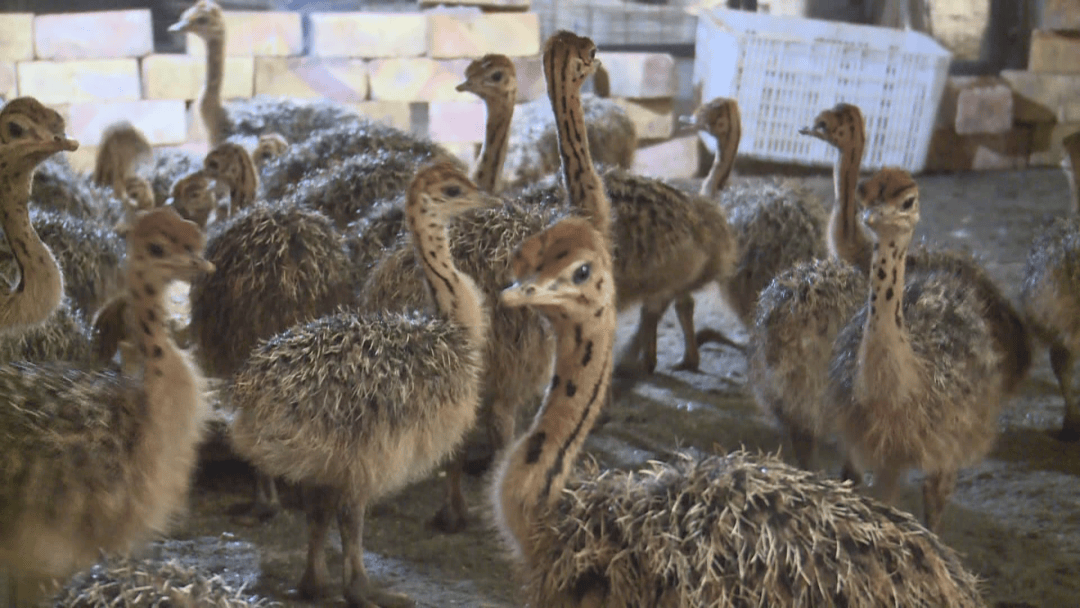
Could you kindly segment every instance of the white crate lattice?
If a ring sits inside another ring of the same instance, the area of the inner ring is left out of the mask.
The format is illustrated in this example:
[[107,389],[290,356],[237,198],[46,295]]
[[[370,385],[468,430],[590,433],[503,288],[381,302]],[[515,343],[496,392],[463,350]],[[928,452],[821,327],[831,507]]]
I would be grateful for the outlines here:
[[[822,141],[797,134],[799,128],[810,126],[817,113],[842,101],[860,106],[866,120],[867,145],[862,166],[868,170],[893,165],[916,173],[923,168],[950,61],[950,53],[925,34],[877,27],[768,15],[714,8],[699,15],[694,80],[701,88],[703,100],[730,96],[740,103],[743,125],[739,154],[762,160],[815,165],[832,164],[836,152]],[[710,136],[703,136],[708,148],[716,148]]]

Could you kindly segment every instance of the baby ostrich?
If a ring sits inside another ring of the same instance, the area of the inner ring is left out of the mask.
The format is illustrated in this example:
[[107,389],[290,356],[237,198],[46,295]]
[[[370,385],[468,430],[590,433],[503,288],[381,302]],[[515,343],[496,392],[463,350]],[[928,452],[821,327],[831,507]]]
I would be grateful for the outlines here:
[[94,183],[99,186],[112,188],[114,194],[122,200],[127,196],[126,178],[133,176],[138,164],[153,157],[153,150],[142,132],[126,121],[120,121],[109,126],[104,133],[96,158],[95,167],[92,178]]
[[[191,311],[190,334],[198,348],[199,359],[207,374],[219,378],[230,378],[247,358],[258,341],[270,338],[293,326],[330,314],[340,306],[353,301],[353,272],[343,236],[324,215],[315,211],[290,205],[259,203],[222,223],[215,223],[209,231],[206,256],[217,268],[214,274],[199,277],[192,283],[190,295]],[[230,185],[242,200],[253,200],[255,184],[250,157],[242,147],[236,147],[235,154],[218,156],[217,175],[248,177]],[[253,513],[260,517],[270,516],[278,510],[272,484],[260,478]],[[228,163],[239,163],[244,167],[230,167]]]
[[489,54],[470,63],[466,70],[466,80],[455,88],[460,92],[468,91],[480,97],[485,103],[487,114],[484,140],[475,170],[474,181],[481,190],[493,194],[499,191],[502,169],[507,155],[509,134],[518,90],[516,70],[511,60],[505,55]]
[[[751,184],[726,186],[734,163],[741,135],[741,119],[737,101],[729,98],[718,98],[699,107],[692,118],[682,120],[716,138],[717,150],[712,166],[702,185],[700,195],[713,200],[719,199],[727,214],[732,231],[738,237],[740,254],[736,262],[734,275],[728,283],[725,292],[729,304],[745,327],[751,327],[760,292],[781,272],[798,262],[821,258],[826,255],[825,240],[826,211],[820,200],[806,192],[773,182],[758,181]],[[711,341],[735,344],[717,330],[706,329],[697,333],[697,345]],[[676,310],[692,319],[694,301],[687,293]]]
[[204,161],[203,172],[209,178],[225,184],[229,189],[229,205],[223,215],[222,208],[218,209],[217,221],[221,221],[227,217],[231,217],[241,210],[250,206],[255,200],[259,182],[257,169],[249,152],[239,144],[228,142],[215,146],[207,155]]
[[183,218],[194,222],[202,228],[206,227],[211,213],[216,209],[217,205],[211,185],[211,180],[203,170],[198,170],[192,172],[176,181],[172,188],[171,195],[166,203],[174,208]]
[[284,153],[288,148],[289,144],[285,137],[277,133],[267,133],[259,136],[258,140],[252,153],[252,158],[257,170],[261,172],[270,161]]
[[518,281],[502,293],[506,306],[534,306],[550,319],[557,337],[555,370],[547,400],[527,433],[504,455],[490,494],[496,523],[522,574],[527,605],[556,607],[803,606],[983,606],[974,577],[964,569],[957,555],[909,516],[853,492],[850,487],[787,466],[772,457],[752,456],[744,452],[629,472],[612,471],[571,480],[571,470],[608,394],[616,323],[612,262],[604,238],[583,220],[570,218],[525,241],[513,262]]
[[875,471],[877,492],[884,501],[893,502],[902,474],[912,467],[927,472],[923,487],[925,520],[929,528],[936,529],[960,468],[979,462],[990,450],[995,439],[1003,380],[999,357],[984,315],[985,305],[968,283],[946,269],[914,269],[905,285],[906,255],[919,215],[918,186],[905,171],[886,168],[858,187],[865,210],[862,217],[873,238],[869,301],[842,329],[834,346],[827,400],[849,459],[857,469]]
[[1021,299],[1026,317],[1039,337],[1049,345],[1051,366],[1058,380],[1065,407],[1063,425],[1058,434],[1059,439],[1066,441],[1080,441],[1080,409],[1073,385],[1073,369],[1077,353],[1080,353],[1080,317],[1076,314],[1080,307],[1080,242],[1080,193],[1075,172],[1080,165],[1080,131],[1066,137],[1063,141],[1066,154],[1062,164],[1069,182],[1072,198],[1071,217],[1056,219],[1051,226],[1037,236],[1029,252],[1025,268]]
[[452,217],[490,202],[454,165],[442,163],[423,167],[409,187],[407,207],[408,224],[440,313],[433,315],[374,314],[366,317],[343,311],[294,328],[259,345],[236,376],[231,397],[238,410],[231,434],[236,449],[263,471],[307,484],[312,498],[309,513],[310,536],[307,567],[298,587],[303,597],[321,596],[326,585],[325,539],[332,515],[337,514],[345,558],[345,597],[351,606],[411,606],[411,600],[377,589],[367,577],[362,554],[363,517],[368,504],[426,474],[458,445],[475,420],[480,398],[480,379],[489,322],[483,296],[471,278],[457,270],[451,255],[447,224]]
[[9,101],[0,112],[0,211],[0,224],[11,247],[19,273],[18,283],[6,293],[0,294],[0,332],[23,329],[43,322],[59,304],[64,291],[63,278],[56,259],[31,225],[28,208],[31,185],[35,168],[48,157],[62,150],[75,150],[79,143],[64,136],[64,121],[58,113],[32,98],[22,97]]
[[[589,39],[561,31],[546,41],[543,59],[550,104],[560,117],[563,174],[571,194],[569,208],[562,192],[542,191],[546,198],[524,203],[514,200],[493,209],[466,215],[452,229],[455,259],[485,292],[491,312],[491,335],[485,355],[484,400],[490,411],[485,411],[495,450],[503,449],[513,438],[518,408],[541,395],[549,371],[552,343],[544,321],[532,311],[499,307],[496,295],[510,279],[510,257],[520,242],[571,210],[593,220],[602,234],[610,234],[611,206],[600,178],[592,164],[586,138],[580,95],[581,84],[596,69],[595,46]],[[365,310],[400,310],[426,305],[428,291],[422,279],[421,266],[414,251],[398,246],[374,267],[366,280],[362,305]],[[448,500],[432,522],[443,531],[458,531],[466,525],[467,515],[458,480],[460,469],[451,469]],[[488,81],[500,68],[489,66]],[[504,88],[510,82],[500,76]]]
[[162,323],[165,318],[164,295],[169,282],[214,269],[200,254],[204,240],[198,228],[166,208],[139,215],[129,236],[127,278],[129,303],[144,367],[141,373],[130,377],[110,371],[92,371],[68,365],[38,365],[22,362],[0,366],[0,428],[7,429],[0,463],[0,564],[26,578],[63,577],[98,560],[99,552],[123,552],[167,528],[171,518],[183,508],[206,412],[203,380],[182,352],[171,342]]
[[169,32],[186,32],[196,35],[205,42],[207,63],[206,82],[197,104],[212,146],[218,146],[231,136],[259,136],[266,133],[278,133],[290,142],[300,142],[317,130],[362,120],[356,113],[343,106],[323,101],[306,102],[274,98],[261,98],[240,102],[233,102],[226,108],[222,103],[222,89],[224,74],[226,31],[223,12],[220,6],[212,0],[198,0],[181,14],[179,21],[169,27]]

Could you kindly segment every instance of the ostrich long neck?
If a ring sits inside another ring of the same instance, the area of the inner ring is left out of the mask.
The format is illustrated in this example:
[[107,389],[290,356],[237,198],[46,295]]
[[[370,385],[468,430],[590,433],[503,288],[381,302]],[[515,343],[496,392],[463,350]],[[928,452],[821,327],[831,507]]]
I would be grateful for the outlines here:
[[857,199],[857,190],[860,167],[864,149],[863,141],[859,140],[840,150],[834,166],[834,184],[836,203],[832,210],[828,243],[831,254],[865,272],[870,267],[871,243],[863,230],[858,218]]
[[222,101],[222,91],[225,56],[225,35],[211,36],[205,39],[207,59],[206,82],[199,104],[200,112],[209,136],[211,146],[217,146],[225,140],[224,125],[226,117]]
[[579,206],[586,215],[591,218],[594,226],[606,239],[610,239],[610,202],[606,194],[603,183],[593,164],[588,143],[587,130],[580,90],[580,82],[569,82],[572,77],[566,59],[562,58],[559,64],[549,71],[547,67],[549,62],[545,59],[545,69],[550,99],[556,119],[558,140],[561,158],[561,164],[571,204]]
[[499,179],[507,153],[510,130],[516,93],[516,89],[503,98],[493,99],[485,99],[487,110],[487,119],[485,129],[485,139],[480,154],[479,162],[475,171],[474,181],[481,190],[493,194],[497,193]]
[[440,311],[469,331],[474,345],[479,346],[485,342],[487,328],[482,297],[473,280],[455,267],[449,244],[449,232],[445,221],[431,207],[430,199],[423,194],[412,197],[408,202],[407,213],[415,247],[421,259],[424,271]]
[[1066,154],[1063,163],[1063,168],[1067,178],[1069,185],[1072,202],[1071,212],[1075,215],[1080,215],[1080,182],[1077,178],[1076,172],[1080,167],[1080,145],[1076,145],[1074,149],[1066,149]]
[[28,208],[34,163],[29,165],[26,158],[9,158],[5,155],[0,155],[0,165],[6,169],[0,176],[0,203],[2,210],[0,222],[19,269],[19,283],[9,292],[0,294],[0,333],[43,322],[60,303],[63,293],[63,279],[61,271],[52,253],[39,237],[30,222]]
[[530,429],[512,448],[507,457],[497,485],[498,499],[502,515],[525,558],[530,554],[531,528],[538,518],[559,499],[573,465],[606,399],[611,377],[611,352],[616,320],[614,306],[607,306],[586,322],[579,320],[562,320],[556,324],[557,344],[555,371],[546,402],[537,415]]
[[859,363],[856,386],[864,399],[889,403],[905,403],[903,396],[914,390],[918,378],[914,355],[904,323],[902,302],[904,289],[906,249],[891,240],[889,244],[874,248],[870,272],[871,287],[868,304],[869,310],[859,351]]
[[704,196],[712,198],[723,188],[730,176],[735,160],[740,137],[739,130],[735,130],[724,142],[717,138],[717,150],[710,170],[701,187],[700,193]]

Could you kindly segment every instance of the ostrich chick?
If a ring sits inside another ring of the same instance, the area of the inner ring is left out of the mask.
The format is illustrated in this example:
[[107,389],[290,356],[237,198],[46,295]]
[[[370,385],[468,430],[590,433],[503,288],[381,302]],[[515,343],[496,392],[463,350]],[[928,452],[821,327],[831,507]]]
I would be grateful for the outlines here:
[[450,252],[447,224],[452,217],[489,202],[459,170],[446,162],[423,167],[410,186],[406,210],[410,229],[440,313],[435,315],[376,314],[364,316],[343,312],[300,325],[258,345],[235,379],[230,396],[238,411],[232,430],[232,441],[238,452],[266,473],[308,484],[310,537],[307,568],[298,587],[305,598],[321,595],[326,584],[325,538],[333,513],[337,513],[345,560],[345,597],[351,606],[412,606],[408,599],[377,589],[367,578],[362,551],[363,518],[367,505],[427,473],[455,449],[475,421],[480,398],[483,353],[489,327],[483,296],[471,278],[457,270]]
[[0,564],[28,578],[63,577],[98,560],[99,552],[126,552],[149,536],[165,531],[173,516],[183,509],[206,413],[203,380],[186,356],[173,345],[162,323],[165,318],[164,295],[171,280],[186,280],[214,268],[200,256],[205,239],[196,226],[164,208],[141,215],[133,225],[128,244],[127,295],[137,325],[129,333],[137,338],[144,363],[142,373],[135,376],[58,364],[11,363],[0,367],[0,426],[5,433],[0,460]]
[[906,255],[919,215],[919,196],[917,184],[903,170],[884,169],[858,187],[865,209],[863,220],[873,240],[868,303],[841,330],[833,349],[827,401],[850,462],[858,469],[875,471],[878,496],[892,503],[902,475],[912,467],[928,473],[923,486],[925,521],[934,530],[955,484],[958,469],[977,463],[989,452],[995,439],[1003,381],[999,358],[985,316],[985,305],[970,284],[946,269],[913,270],[905,285]]
[[165,204],[172,206],[184,218],[194,222],[202,228],[206,227],[210,215],[217,205],[211,185],[211,180],[203,170],[196,170],[177,180],[172,188],[170,197]]
[[492,506],[501,534],[522,572],[527,606],[574,607],[793,606],[983,606],[974,577],[964,569],[957,555],[909,516],[853,492],[850,487],[788,466],[771,457],[754,457],[744,452],[669,465],[659,464],[640,472],[609,472],[568,481],[579,452],[604,403],[610,385],[616,321],[612,261],[603,238],[583,219],[567,219],[524,242],[513,263],[518,282],[502,293],[506,306],[534,306],[550,319],[558,338],[555,370],[547,400],[527,433],[504,455],[492,489]]

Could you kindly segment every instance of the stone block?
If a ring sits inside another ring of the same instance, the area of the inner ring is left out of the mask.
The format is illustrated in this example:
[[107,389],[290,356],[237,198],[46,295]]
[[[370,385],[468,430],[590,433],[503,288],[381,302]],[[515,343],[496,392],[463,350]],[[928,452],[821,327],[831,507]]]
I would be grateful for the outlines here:
[[636,100],[616,98],[614,102],[625,110],[635,126],[636,133],[639,140],[650,139],[666,139],[672,136],[675,124],[674,111],[674,100],[670,98],[662,99],[642,99]]
[[75,138],[89,145],[95,145],[99,143],[104,132],[109,126],[119,121],[126,120],[142,131],[152,145],[175,144],[183,143],[186,137],[185,104],[182,100],[141,100],[127,102],[73,103],[69,109],[68,132]]
[[138,59],[118,59],[77,60],[56,62],[52,61],[21,62],[17,64],[18,86],[21,95],[35,96],[43,103],[71,103],[95,101],[131,101],[140,99],[140,85]]
[[518,57],[512,58],[518,82],[518,89],[517,102],[521,103],[533,100],[546,95],[546,80],[543,72],[542,59],[539,55],[530,57]]
[[1080,74],[1046,74],[1027,71],[1003,70],[1000,76],[1012,87],[1014,94],[1014,117],[1016,121],[1032,123],[1063,121],[1068,113],[1066,107],[1072,106],[1080,97]]
[[1029,161],[1029,166],[1048,166],[1055,167],[1059,166],[1064,154],[1062,143],[1063,138],[1073,133],[1080,131],[1080,121],[1074,122],[1052,124],[1048,123],[1035,124],[1033,130],[1031,153]]
[[470,93],[458,92],[454,88],[464,80],[465,69],[470,64],[468,60],[437,61],[429,58],[395,58],[373,60],[369,65],[369,75],[370,97],[374,100],[397,101],[472,101],[477,98]]
[[598,54],[601,61],[601,67],[595,78],[596,92],[602,96],[630,98],[670,98],[678,95],[678,80],[674,59],[671,55],[662,53],[630,52],[611,52]]
[[990,23],[991,16],[990,3],[986,0],[939,0],[926,3],[933,28],[933,35],[940,43],[953,53],[953,60],[974,61],[979,60],[983,41]]
[[474,11],[441,11],[428,14],[428,54],[433,58],[451,59],[456,58],[477,58],[489,53],[500,53],[511,57],[536,55],[540,53],[540,29],[539,16],[534,13],[481,13]]
[[[283,11],[226,11],[224,17],[227,35],[226,42],[226,56],[294,56],[303,54],[303,34],[300,13]],[[187,53],[196,56],[205,56],[206,49],[203,41],[193,34],[187,34]]]
[[932,137],[925,167],[926,172],[943,172],[1001,170],[1010,170],[1021,169],[1027,166],[1032,144],[1032,129],[1027,126],[1019,126],[1005,133],[974,135],[959,135],[952,129],[936,129]]
[[443,142],[439,145],[448,151],[464,163],[468,169],[466,174],[472,175],[474,170],[480,144],[467,142],[463,143],[459,142]]
[[138,9],[37,15],[34,22],[34,42],[36,58],[49,60],[106,59],[144,56],[153,52],[153,30],[150,9]]
[[7,13],[0,15],[0,61],[15,61],[30,60],[34,58],[34,38],[33,34],[34,18],[33,13]]
[[308,57],[256,57],[255,62],[255,94],[307,98],[324,98],[340,102],[360,102],[368,97],[368,71],[366,63],[360,59]]
[[410,102],[394,101],[363,101],[365,102],[347,104],[360,114],[401,130],[408,132],[412,130],[412,111]]
[[938,126],[942,128],[952,127],[958,135],[991,134],[1005,133],[1012,129],[1014,118],[1014,95],[1009,83],[1002,79],[994,77],[962,77],[949,77],[939,113]]
[[1080,32],[1065,31],[1034,30],[1032,34],[1029,58],[1028,69],[1033,72],[1052,73],[1080,73]]
[[634,173],[654,177],[667,179],[690,178],[694,177],[698,170],[700,149],[697,135],[689,135],[672,139],[653,145],[639,148],[636,152],[632,169]]
[[475,143],[483,141],[485,132],[486,114],[486,107],[482,101],[442,101],[430,103],[428,107],[428,136],[436,142],[457,143]]
[[1080,3],[1075,0],[1042,0],[1042,19],[1040,25],[1041,29],[1062,30],[1080,30]]
[[[206,64],[205,58],[179,54],[155,54],[142,58],[141,65],[143,98],[148,99],[169,99],[192,100],[198,98],[205,84]],[[225,61],[222,94],[223,99],[250,98],[254,91],[254,71],[255,59],[251,57],[227,57]]]
[[426,15],[403,13],[344,12],[340,13],[314,13],[310,15],[311,33],[311,54],[323,57],[354,57],[373,58],[422,56],[426,53],[428,20]]
[[10,99],[17,96],[17,84],[16,65],[14,62],[0,61],[0,97],[6,99]]

